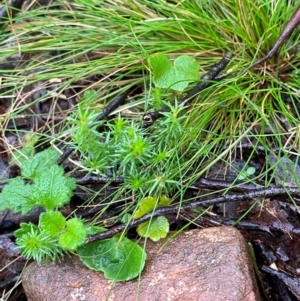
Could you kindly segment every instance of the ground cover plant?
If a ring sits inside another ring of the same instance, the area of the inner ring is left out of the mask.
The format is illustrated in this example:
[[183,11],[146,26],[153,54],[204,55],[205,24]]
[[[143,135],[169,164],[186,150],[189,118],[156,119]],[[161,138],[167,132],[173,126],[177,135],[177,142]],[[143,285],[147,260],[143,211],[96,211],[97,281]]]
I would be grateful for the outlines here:
[[[296,278],[299,259],[294,250],[298,240],[299,136],[298,132],[299,108],[299,76],[298,33],[296,29],[278,52],[266,61],[249,68],[258,59],[263,57],[272,47],[286,24],[297,8],[298,1],[269,0],[245,1],[230,0],[222,1],[111,1],[16,1],[18,9],[12,10],[6,2],[0,20],[2,24],[0,63],[2,73],[0,107],[1,152],[0,167],[1,183],[0,208],[3,212],[2,229],[7,232],[15,230],[16,240],[24,254],[37,260],[58,258],[66,251],[77,252],[89,258],[90,254],[85,247],[103,241],[103,253],[115,249],[112,260],[116,260],[118,244],[140,235],[155,240],[165,237],[170,229],[179,231],[184,224],[205,225],[228,224],[242,228],[247,239],[253,242],[257,254],[265,247],[275,254],[280,247],[290,258],[289,264],[277,257],[276,263],[281,270],[291,272]],[[70,185],[60,203],[52,203],[51,192],[56,186],[42,181],[47,180],[46,169]],[[24,239],[29,232],[46,243],[45,256],[29,256]],[[7,208],[27,214],[35,204],[47,209],[33,221],[32,216],[22,225],[9,217]],[[83,232],[77,244],[70,246],[67,229],[74,222]],[[54,154],[48,166],[45,157],[35,165],[35,159],[48,152]],[[50,223],[62,225],[55,230],[50,227],[47,234],[40,235]],[[12,193],[19,186],[24,192],[25,200]],[[115,280],[128,280],[117,268]],[[51,238],[57,253],[48,249]],[[46,204],[42,202],[40,184],[45,195]],[[89,267],[95,268],[95,262],[88,262]],[[137,275],[144,265],[139,263],[140,268],[133,275]],[[288,284],[284,294],[290,294]],[[146,255],[140,251],[143,262]],[[38,171],[43,164],[42,176]]]

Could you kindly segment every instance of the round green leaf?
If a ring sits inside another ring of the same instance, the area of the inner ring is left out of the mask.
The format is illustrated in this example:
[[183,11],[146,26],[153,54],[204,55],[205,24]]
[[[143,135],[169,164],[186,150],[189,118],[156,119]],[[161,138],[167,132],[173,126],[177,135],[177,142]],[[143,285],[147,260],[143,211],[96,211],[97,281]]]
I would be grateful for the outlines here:
[[133,218],[136,219],[137,219],[143,216],[148,213],[153,211],[157,205],[157,198],[150,197],[146,197],[142,199],[139,204],[138,207],[137,211],[133,214]]
[[75,250],[76,248],[84,243],[86,236],[86,231],[83,222],[78,218],[73,218],[69,220],[68,220],[66,224],[66,229],[64,233],[59,237],[59,243],[61,247],[65,250]]
[[62,213],[58,211],[57,212],[49,211],[45,212],[40,215],[40,221],[41,227],[44,231],[46,233],[50,236],[53,237],[57,237],[63,230],[66,224],[66,220]]
[[164,88],[168,88],[170,79],[170,70],[172,70],[172,66],[171,62],[168,57],[167,57],[163,54],[158,53],[152,56],[149,61],[154,73],[154,79],[157,83],[155,84],[159,87]]
[[105,278],[117,281],[125,281],[130,280],[138,276],[144,268],[146,257],[146,253],[137,243],[133,242],[125,237],[121,239],[116,235],[109,239],[98,241],[81,246],[77,249],[77,253],[84,264],[91,269],[104,272]]
[[250,167],[248,168],[247,169],[247,174],[250,175],[254,175],[256,170],[254,167]]
[[127,223],[131,221],[132,217],[132,215],[128,213],[126,213],[122,216],[121,221],[121,223]]
[[244,172],[242,172],[238,175],[237,179],[240,180],[244,180],[247,176],[248,175]]
[[194,58],[186,55],[179,56],[174,62],[174,66],[172,66],[171,61],[165,55],[161,54],[155,54],[150,58],[149,62],[153,71],[154,77],[154,82],[157,87],[164,88],[170,88],[174,90],[183,91],[187,87],[189,82],[193,81],[197,81],[199,78],[198,73],[199,69],[199,65]]
[[164,195],[159,199],[158,207],[159,206],[169,206],[171,201],[171,199]]
[[166,237],[169,231],[169,223],[167,219],[163,216],[158,216],[160,217],[154,218],[150,221],[140,224],[137,228],[137,232],[140,236],[145,237],[149,237],[151,240],[156,241]]

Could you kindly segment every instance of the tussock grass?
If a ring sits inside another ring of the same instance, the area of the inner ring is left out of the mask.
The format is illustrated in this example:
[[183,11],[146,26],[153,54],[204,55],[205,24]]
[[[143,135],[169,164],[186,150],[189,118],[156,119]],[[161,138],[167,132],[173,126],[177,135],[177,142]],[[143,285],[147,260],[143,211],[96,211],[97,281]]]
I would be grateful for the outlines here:
[[[133,104],[126,104],[123,109],[136,105],[132,123],[140,124],[142,113],[156,106],[155,91],[148,63],[149,56],[162,52],[173,59],[184,53],[196,58],[201,64],[199,77],[203,74],[224,55],[227,50],[235,54],[227,71],[232,74],[198,94],[191,106],[178,113],[180,131],[172,139],[166,140],[161,130],[168,127],[164,118],[156,123],[156,129],[145,130],[145,135],[152,135],[151,148],[166,152],[167,157],[160,169],[151,163],[145,172],[136,169],[136,177],[145,180],[147,185],[133,194],[136,199],[148,194],[171,194],[178,191],[174,198],[183,199],[184,191],[200,176],[208,174],[213,166],[220,161],[227,168],[234,168],[233,161],[242,159],[249,162],[255,154],[255,146],[263,146],[265,150],[266,169],[250,181],[259,181],[262,186],[267,186],[272,178],[268,164],[268,154],[274,149],[281,149],[283,156],[291,154],[298,157],[299,149],[298,122],[299,114],[296,109],[291,115],[291,107],[297,107],[299,80],[297,74],[298,56],[288,54],[298,44],[298,37],[295,33],[282,49],[277,58],[270,59],[266,64],[240,75],[238,71],[248,67],[258,58],[263,56],[273,45],[295,8],[290,1],[279,0],[241,1],[236,0],[212,1],[95,1],[79,0],[75,1],[55,1],[46,9],[35,2],[26,10],[21,12],[4,30],[1,37],[0,62],[12,57],[28,56],[16,68],[2,71],[1,86],[3,98],[11,102],[11,109],[2,115],[1,128],[5,134],[7,122],[18,116],[33,104],[24,101],[25,96],[31,96],[33,92],[19,93],[26,87],[41,82],[47,89],[53,81],[57,83],[54,90],[33,101],[37,103],[54,94],[61,95],[65,88],[78,85],[82,79],[95,75],[99,76],[99,80],[83,84],[82,90],[95,89],[99,96],[88,106],[100,109],[114,97],[133,87],[140,87],[141,92],[132,98]],[[43,141],[61,141],[72,131],[65,119],[54,126],[50,123],[46,132],[36,134],[43,136]],[[161,90],[160,102],[174,103],[182,96],[167,90]],[[238,146],[245,142],[253,143],[253,149],[245,159]],[[86,165],[84,160],[78,166],[88,172],[102,172]],[[118,199],[131,185],[121,187],[114,200]],[[285,103],[280,95],[284,91],[290,98],[290,104]],[[77,99],[79,103],[83,94],[79,91]],[[73,116],[77,116],[75,105]],[[65,116],[70,116],[70,112],[64,112]]]

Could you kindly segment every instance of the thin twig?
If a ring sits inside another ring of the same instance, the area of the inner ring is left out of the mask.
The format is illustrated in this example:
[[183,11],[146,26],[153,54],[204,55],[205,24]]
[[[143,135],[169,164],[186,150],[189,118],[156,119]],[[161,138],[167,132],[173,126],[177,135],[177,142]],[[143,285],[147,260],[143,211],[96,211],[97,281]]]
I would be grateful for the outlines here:
[[114,177],[114,178],[103,176],[98,176],[88,175],[81,178],[77,179],[76,178],[76,183],[80,185],[98,184],[102,184],[111,183],[120,184],[124,183],[124,177]]
[[127,92],[121,94],[116,97],[104,108],[100,114],[94,121],[95,122],[103,120],[107,118],[109,114],[122,104],[123,104],[127,97],[129,93],[129,91],[125,91]]
[[211,68],[211,70],[201,77],[201,81],[195,87],[188,91],[188,92],[180,101],[180,103],[185,103],[185,102],[190,100],[197,94],[212,84],[211,83],[210,81],[215,79],[215,78],[220,72],[226,68],[230,61],[233,56],[232,52],[227,52],[221,60]]
[[88,243],[107,238],[111,237],[117,233],[121,232],[125,230],[133,228],[140,224],[158,216],[164,216],[172,214],[176,214],[199,207],[206,207],[226,202],[235,202],[258,198],[261,197],[272,197],[280,195],[299,196],[300,193],[298,188],[289,188],[273,187],[256,191],[252,191],[247,193],[241,194],[227,194],[223,196],[216,197],[204,199],[193,201],[189,203],[181,204],[175,206],[165,207],[161,207],[157,208],[154,212],[149,213],[145,215],[139,219],[133,220],[130,223],[117,225],[104,232],[99,233],[88,237],[86,242]]
[[255,61],[249,68],[250,69],[251,69],[260,64],[261,64],[270,58],[276,53],[277,53],[283,44],[293,32],[296,27],[300,22],[300,5],[298,5],[298,7],[284,28],[282,32],[277,40],[269,52],[263,57]]
[[74,150],[70,147],[67,147],[63,152],[59,158],[58,158],[56,162],[59,166],[60,165],[70,156],[73,151]]
[[250,183],[248,184],[242,184],[238,183],[234,184],[232,182],[228,181],[211,179],[206,178],[202,178],[197,181],[193,183],[191,188],[196,187],[196,188],[214,190],[226,189],[230,189],[230,191],[241,192],[247,192],[260,190],[263,188],[262,186]]

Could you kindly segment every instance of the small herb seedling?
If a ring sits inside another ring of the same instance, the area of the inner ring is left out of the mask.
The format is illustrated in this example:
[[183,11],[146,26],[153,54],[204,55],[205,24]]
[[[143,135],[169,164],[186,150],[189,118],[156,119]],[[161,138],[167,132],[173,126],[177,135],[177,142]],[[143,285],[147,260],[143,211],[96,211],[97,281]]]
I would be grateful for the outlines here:
[[80,258],[87,267],[104,272],[106,278],[116,281],[125,281],[136,277],[143,269],[146,258],[146,253],[138,244],[118,235],[108,239],[84,245],[86,237],[106,229],[98,227],[87,227],[82,220],[76,217],[67,220],[58,209],[69,202],[76,185],[75,180],[64,175],[64,169],[56,163],[60,153],[52,149],[47,149],[22,162],[21,171],[21,176],[10,180],[0,195],[0,211],[7,209],[24,214],[30,211],[36,206],[44,206],[45,212],[41,213],[38,226],[31,223],[21,223],[19,229],[15,231],[16,242],[22,254],[28,259],[35,259],[38,263],[58,260],[67,252],[72,251],[78,254]]
[[73,218],[66,221],[65,217],[59,212],[54,211],[58,208],[63,206],[69,202],[75,188],[76,184],[75,180],[64,175],[64,171],[62,167],[57,165],[56,162],[60,154],[55,150],[51,149],[47,149],[27,159],[26,161],[22,160],[21,171],[21,176],[9,180],[8,184],[4,187],[0,197],[0,211],[8,209],[25,214],[32,210],[36,206],[40,206],[47,210],[40,215],[40,222],[38,226],[31,223],[21,223],[20,228],[15,232],[16,242],[19,247],[22,254],[27,258],[33,258],[39,263],[43,261],[55,260],[61,256],[64,251],[73,250],[79,245],[83,243],[86,237],[85,229],[81,220],[77,218]]
[[183,55],[176,58],[173,67],[169,58],[162,54],[156,54],[151,57],[150,58],[149,62],[153,72],[154,78],[154,83],[156,87],[163,88],[170,88],[182,92],[187,87],[189,82],[194,82],[199,80],[199,74],[198,76],[199,68],[199,63],[193,58],[187,55]]
[[256,169],[253,167],[249,167],[244,171],[240,172],[237,179],[239,180],[243,180],[249,178],[255,174]]
[[[140,236],[145,237],[149,237],[151,240],[156,241],[160,240],[161,238],[165,238],[169,231],[169,223],[165,216],[160,216],[154,218],[151,220],[141,224],[137,228],[137,232]],[[135,219],[139,218],[148,213],[153,211],[156,207],[163,206],[168,206],[170,203],[170,199],[164,196],[159,199],[152,197],[146,197],[142,199],[139,205],[138,209],[133,216],[134,220]]]

